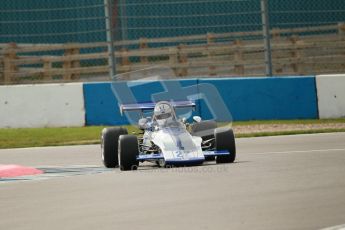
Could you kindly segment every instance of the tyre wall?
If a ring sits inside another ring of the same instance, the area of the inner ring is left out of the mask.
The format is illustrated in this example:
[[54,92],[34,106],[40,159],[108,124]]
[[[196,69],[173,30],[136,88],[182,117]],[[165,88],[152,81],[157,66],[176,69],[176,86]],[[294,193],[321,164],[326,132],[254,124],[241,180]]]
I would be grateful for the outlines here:
[[317,90],[318,102],[319,116],[321,119],[330,118],[336,118],[345,117],[345,75],[320,75],[316,77]]

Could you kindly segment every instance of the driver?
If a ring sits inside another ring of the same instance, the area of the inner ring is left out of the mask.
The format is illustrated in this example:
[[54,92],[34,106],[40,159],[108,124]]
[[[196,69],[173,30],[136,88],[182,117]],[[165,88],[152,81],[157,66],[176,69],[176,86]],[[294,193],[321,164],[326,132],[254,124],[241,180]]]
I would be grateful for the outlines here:
[[157,103],[154,109],[154,118],[158,125],[161,126],[167,126],[171,124],[176,123],[176,117],[172,107],[169,103],[165,102]]

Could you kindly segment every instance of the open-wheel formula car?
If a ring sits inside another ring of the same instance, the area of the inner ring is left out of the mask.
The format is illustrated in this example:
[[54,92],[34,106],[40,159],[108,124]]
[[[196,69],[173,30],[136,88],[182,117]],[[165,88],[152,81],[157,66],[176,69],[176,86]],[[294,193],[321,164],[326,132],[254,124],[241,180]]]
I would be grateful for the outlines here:
[[236,156],[235,137],[232,129],[228,127],[223,127],[217,128],[217,123],[211,120],[203,121],[197,116],[193,117],[194,123],[188,124],[185,119],[178,119],[174,109],[182,108],[195,107],[195,103],[191,101],[184,101],[174,102],[163,101],[156,103],[126,104],[120,105],[121,113],[128,111],[141,111],[142,115],[144,111],[153,110],[153,117],[141,118],[138,123],[139,128],[143,131],[143,136],[130,135],[124,127],[118,127],[104,128],[101,135],[102,160],[106,168],[113,168],[119,166],[121,170],[136,170],[140,162],[150,161],[163,167],[178,166],[201,165],[205,160],[214,160],[218,163],[230,163],[234,162]]

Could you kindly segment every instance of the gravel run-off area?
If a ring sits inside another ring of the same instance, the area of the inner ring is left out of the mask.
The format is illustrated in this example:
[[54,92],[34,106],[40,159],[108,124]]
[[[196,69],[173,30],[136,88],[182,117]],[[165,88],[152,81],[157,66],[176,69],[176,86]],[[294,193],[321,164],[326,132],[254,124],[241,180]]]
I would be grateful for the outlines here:
[[240,134],[260,133],[267,132],[277,132],[292,131],[313,130],[324,130],[331,129],[333,130],[340,129],[338,130],[345,129],[345,123],[325,123],[323,124],[270,124],[248,125],[235,125],[233,128],[235,133]]

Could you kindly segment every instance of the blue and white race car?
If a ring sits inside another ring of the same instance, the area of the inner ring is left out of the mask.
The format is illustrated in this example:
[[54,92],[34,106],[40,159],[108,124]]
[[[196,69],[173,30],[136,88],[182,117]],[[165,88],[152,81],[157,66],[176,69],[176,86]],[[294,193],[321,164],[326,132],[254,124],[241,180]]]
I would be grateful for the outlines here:
[[115,127],[103,129],[101,136],[102,160],[106,168],[113,168],[118,166],[122,170],[136,170],[141,162],[152,162],[163,167],[179,166],[200,165],[206,160],[214,160],[218,163],[233,163],[236,157],[235,137],[232,129],[228,127],[223,127],[217,128],[217,123],[214,121],[203,121],[197,116],[193,117],[194,123],[188,124],[185,119],[178,119],[174,109],[183,108],[195,108],[195,103],[190,101],[174,102],[161,101],[157,103],[128,104],[120,105],[121,113],[128,111],[141,111],[142,115],[144,111],[153,110],[153,117],[141,118],[138,123],[139,128],[143,131],[143,136],[129,135],[126,129],[122,127]]

